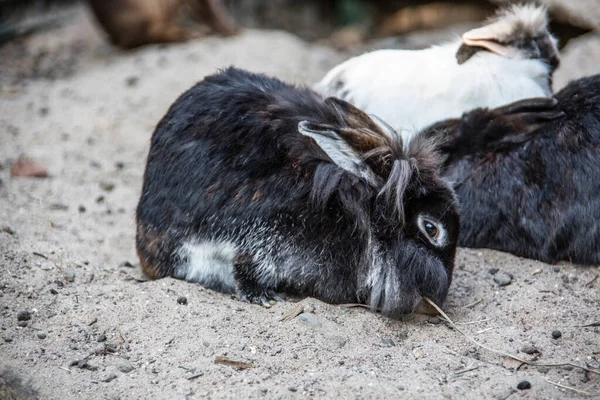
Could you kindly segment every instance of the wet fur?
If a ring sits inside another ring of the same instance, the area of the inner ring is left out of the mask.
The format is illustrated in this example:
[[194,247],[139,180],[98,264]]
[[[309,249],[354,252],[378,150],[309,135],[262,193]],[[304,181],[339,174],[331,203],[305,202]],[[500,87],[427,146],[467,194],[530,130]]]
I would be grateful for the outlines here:
[[[153,135],[137,215],[137,246],[143,270],[154,278],[169,276],[201,282],[206,287],[237,294],[243,299],[260,303],[273,297],[274,290],[314,296],[330,303],[364,302],[388,315],[394,316],[413,311],[424,294],[442,303],[451,281],[459,222],[453,193],[438,174],[441,161],[433,150],[436,144],[424,137],[403,151],[402,144],[384,134],[368,116],[349,104],[337,99],[324,99],[310,89],[291,86],[276,79],[231,68],[205,79],[180,97],[158,125]],[[298,132],[302,120],[308,129],[321,129],[345,142],[349,151],[361,155],[356,161],[371,172],[363,177],[338,166],[315,140]],[[444,248],[433,248],[415,224],[420,213],[430,214],[445,224],[449,239]],[[193,269],[209,252],[226,268],[232,264],[235,286],[227,280],[221,269],[212,264]],[[191,254],[200,248],[204,254]]]
[[[598,265],[600,261],[600,182],[597,175],[600,170],[600,75],[574,81],[556,94],[557,105],[548,104],[540,108],[505,107],[499,111],[482,109],[467,113],[462,119],[443,121],[424,133],[427,137],[443,136],[447,138],[446,146],[443,150],[447,155],[445,176],[452,181],[460,201],[462,222],[460,240],[462,246],[491,248],[551,263],[564,260],[582,264]],[[482,148],[484,142],[497,144]]]

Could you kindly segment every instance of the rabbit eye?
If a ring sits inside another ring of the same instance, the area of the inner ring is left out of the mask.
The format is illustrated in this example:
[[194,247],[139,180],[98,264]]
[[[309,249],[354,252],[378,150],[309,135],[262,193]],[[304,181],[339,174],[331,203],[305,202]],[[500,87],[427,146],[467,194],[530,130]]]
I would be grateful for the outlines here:
[[432,218],[428,216],[419,216],[417,221],[419,229],[426,237],[432,244],[438,247],[443,247],[446,243],[446,231],[441,223],[437,222]]
[[438,234],[438,230],[436,226],[432,223],[428,221],[426,221],[425,224],[425,230],[427,234],[430,238],[435,239]]

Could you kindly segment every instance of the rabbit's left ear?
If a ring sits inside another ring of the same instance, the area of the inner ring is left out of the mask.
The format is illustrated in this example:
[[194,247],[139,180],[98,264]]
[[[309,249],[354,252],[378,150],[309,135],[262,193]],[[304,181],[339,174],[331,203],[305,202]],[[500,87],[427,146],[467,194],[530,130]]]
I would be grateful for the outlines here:
[[[517,48],[504,42],[504,38],[510,34],[513,28],[511,25],[504,21],[499,21],[495,23],[471,30],[463,34],[462,39],[465,46],[473,48],[482,48],[499,55],[509,58],[517,58],[520,54]],[[463,51],[467,51],[466,47]]]
[[[344,139],[354,148],[361,152],[366,152],[387,144],[387,139],[398,137],[392,132],[386,132],[386,129],[393,130],[384,121],[376,117],[380,123],[379,124],[374,120],[372,115],[369,115],[349,102],[336,97],[329,97],[325,99],[325,104],[337,110],[349,127],[354,127],[354,129],[346,129],[340,133],[349,132],[350,134],[344,135]],[[360,130],[359,134],[356,129]]]
[[338,130],[334,127],[327,125],[314,124],[307,121],[303,121],[298,124],[298,131],[303,135],[312,138],[328,157],[339,167],[365,180],[374,186],[378,182],[374,173],[364,161],[358,151],[349,144],[342,136],[348,136],[350,131],[344,130]]

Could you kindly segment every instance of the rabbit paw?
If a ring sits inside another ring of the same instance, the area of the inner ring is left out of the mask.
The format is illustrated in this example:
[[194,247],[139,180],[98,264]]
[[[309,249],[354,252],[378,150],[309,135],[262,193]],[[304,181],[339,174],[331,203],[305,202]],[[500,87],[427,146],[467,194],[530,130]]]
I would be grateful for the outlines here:
[[263,307],[270,308],[271,306],[271,301],[284,302],[284,299],[279,296],[275,291],[271,290],[258,290],[253,292],[244,293],[240,295],[240,300],[243,302],[262,305]]

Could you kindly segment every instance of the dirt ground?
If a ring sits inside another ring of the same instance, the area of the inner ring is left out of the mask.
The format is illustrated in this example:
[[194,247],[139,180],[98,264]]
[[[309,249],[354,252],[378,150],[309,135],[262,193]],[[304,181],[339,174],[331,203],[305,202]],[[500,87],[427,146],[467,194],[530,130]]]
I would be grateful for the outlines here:
[[[76,22],[50,35],[35,36],[0,48],[0,375],[19,374],[43,399],[346,398],[470,399],[559,399],[584,397],[580,391],[600,393],[600,376],[571,366],[526,366],[476,346],[438,317],[415,315],[394,321],[360,308],[344,308],[307,298],[263,308],[178,280],[145,281],[140,275],[134,248],[134,214],[152,129],[178,95],[206,75],[231,64],[301,83],[313,83],[345,56],[327,48],[306,44],[288,33],[268,31],[247,31],[237,38],[207,38],[185,44],[148,47],[125,54],[106,45],[87,15],[82,14]],[[444,309],[460,328],[487,346],[543,363],[571,362],[600,369],[600,270],[566,264],[553,266],[488,250],[460,249],[452,288]],[[563,66],[557,75],[557,84],[562,86],[571,77],[600,72],[600,47],[598,37],[589,36],[565,48]],[[11,179],[10,165],[22,156],[47,166],[49,179]],[[216,363],[217,356],[252,364],[250,369]],[[306,312],[284,323],[279,318],[301,304]],[[517,390],[521,381],[529,381],[531,389]]]

